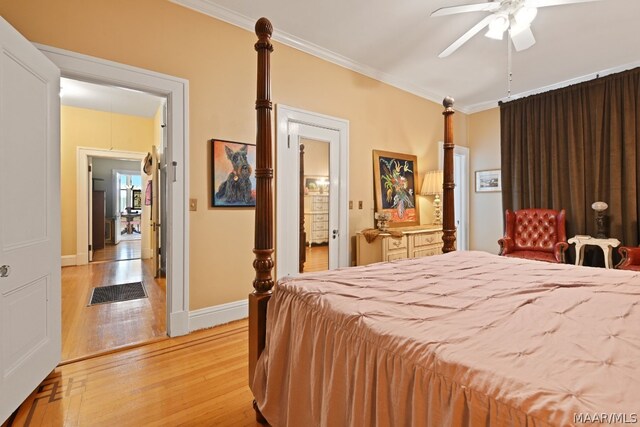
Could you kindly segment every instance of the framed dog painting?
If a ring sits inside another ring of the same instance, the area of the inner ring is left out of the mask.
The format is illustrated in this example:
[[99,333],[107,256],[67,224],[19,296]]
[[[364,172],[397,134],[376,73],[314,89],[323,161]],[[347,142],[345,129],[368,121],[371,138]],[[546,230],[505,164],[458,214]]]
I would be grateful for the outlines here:
[[213,139],[211,143],[212,168],[211,172],[212,180],[211,207],[255,207],[256,183],[254,171],[256,162],[256,145]]

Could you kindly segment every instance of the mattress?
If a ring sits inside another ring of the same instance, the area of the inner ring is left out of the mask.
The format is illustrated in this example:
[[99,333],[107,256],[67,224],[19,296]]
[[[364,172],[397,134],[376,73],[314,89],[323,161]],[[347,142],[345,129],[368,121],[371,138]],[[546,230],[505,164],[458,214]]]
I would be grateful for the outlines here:
[[635,272],[546,263],[470,251],[308,274],[279,281],[267,308],[267,345],[257,364],[252,390],[262,413],[273,426],[561,426],[585,423],[622,424],[637,421],[640,410],[640,273]]

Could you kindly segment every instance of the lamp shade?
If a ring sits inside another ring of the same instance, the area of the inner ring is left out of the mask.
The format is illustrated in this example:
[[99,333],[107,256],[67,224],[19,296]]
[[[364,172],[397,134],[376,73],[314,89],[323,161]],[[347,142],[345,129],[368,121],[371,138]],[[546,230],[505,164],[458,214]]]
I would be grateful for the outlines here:
[[422,195],[434,195],[443,193],[443,171],[439,170],[435,171],[430,171],[425,174],[420,193]]

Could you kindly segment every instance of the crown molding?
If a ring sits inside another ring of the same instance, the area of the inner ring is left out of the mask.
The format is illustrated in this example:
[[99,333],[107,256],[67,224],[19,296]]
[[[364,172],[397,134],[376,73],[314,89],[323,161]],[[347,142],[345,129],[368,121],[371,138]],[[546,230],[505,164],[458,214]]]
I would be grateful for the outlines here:
[[631,63],[591,73],[585,75],[549,85],[516,94],[512,96],[481,103],[470,105],[466,107],[470,114],[497,107],[499,102],[507,102],[533,95],[546,92],[580,83],[635,68],[640,67],[640,61],[636,61]]
[[[374,79],[433,102],[441,104],[445,96],[425,88],[418,86],[392,75],[352,60],[344,56],[305,40],[288,33],[278,30],[271,36],[273,40],[319,58]],[[207,0],[169,0],[171,2],[193,10],[252,32],[254,32],[255,20]],[[467,114],[466,108],[457,105],[456,110]]]

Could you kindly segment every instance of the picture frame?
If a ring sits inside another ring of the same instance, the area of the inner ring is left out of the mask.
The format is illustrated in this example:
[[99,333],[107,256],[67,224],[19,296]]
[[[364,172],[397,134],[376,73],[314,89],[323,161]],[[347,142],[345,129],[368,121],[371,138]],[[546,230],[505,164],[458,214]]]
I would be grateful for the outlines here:
[[329,184],[330,184],[328,176],[306,176],[305,174],[304,178],[305,194],[329,194]]
[[420,181],[418,172],[417,157],[413,155],[377,150],[373,150],[374,185],[376,213],[390,213],[389,227],[399,227],[420,225],[419,206],[416,193],[416,188]]
[[475,172],[475,191],[479,193],[486,192],[502,192],[502,188],[501,169],[493,169],[491,170],[481,170]]
[[255,207],[256,189],[255,169],[256,165],[256,145],[252,144],[216,139],[211,139],[211,207]]
[[133,189],[132,192],[132,207],[134,210],[138,210],[142,209],[142,193],[140,189]]

